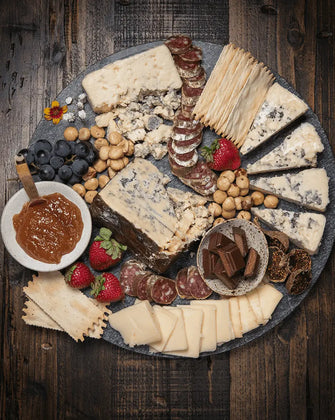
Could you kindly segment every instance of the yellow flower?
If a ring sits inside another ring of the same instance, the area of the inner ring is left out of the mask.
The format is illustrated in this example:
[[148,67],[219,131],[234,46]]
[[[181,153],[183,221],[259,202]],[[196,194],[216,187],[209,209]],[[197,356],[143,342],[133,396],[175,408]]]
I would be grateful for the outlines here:
[[44,111],[44,118],[49,121],[53,120],[53,124],[58,124],[62,118],[64,113],[66,113],[68,109],[66,105],[62,107],[61,108],[58,101],[53,101],[50,108],[45,108]]

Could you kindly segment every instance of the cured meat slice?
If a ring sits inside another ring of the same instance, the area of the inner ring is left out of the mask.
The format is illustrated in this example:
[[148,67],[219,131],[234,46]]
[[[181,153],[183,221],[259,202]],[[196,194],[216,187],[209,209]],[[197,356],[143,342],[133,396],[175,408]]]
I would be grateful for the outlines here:
[[202,52],[201,48],[193,45],[184,53],[180,54],[180,58],[185,61],[188,62],[192,62],[192,63],[201,61],[202,59]]
[[200,64],[198,63],[193,63],[182,60],[179,56],[175,56],[174,59],[177,69],[179,73],[182,78],[188,78],[198,76],[201,72],[202,68]]
[[199,146],[202,141],[202,131],[201,133],[194,137],[187,140],[173,140],[175,146],[178,147],[184,147],[186,148],[192,145],[195,145]]
[[191,188],[199,194],[203,196],[210,196],[216,191],[217,187],[216,188],[216,183],[214,184],[211,182],[209,182],[203,186],[195,183],[192,180],[181,177],[179,177],[180,181]]
[[191,46],[192,42],[192,41],[189,37],[182,35],[175,35],[177,36],[172,36],[168,38],[165,42],[165,44],[169,49],[172,54],[182,54],[189,50]]
[[183,80],[184,84],[185,84],[193,88],[199,88],[204,86],[206,82],[206,74],[203,68],[199,75],[190,78],[186,78]]
[[174,128],[187,128],[191,129],[195,127],[199,122],[193,119],[192,114],[191,116],[189,112],[183,112],[181,108],[175,115],[174,122]]
[[216,191],[217,187],[217,177],[215,173],[209,169],[205,162],[199,162],[185,175],[180,177],[180,179],[184,184],[189,186],[201,195],[208,196],[212,194]]
[[177,273],[176,280],[176,286],[178,295],[182,298],[187,299],[193,299],[193,297],[190,290],[190,286],[188,282],[188,278],[187,273],[188,273],[188,269],[187,267],[182,269]]
[[198,155],[197,150],[194,150],[190,153],[192,153],[192,157],[187,160],[182,160],[184,159],[183,155],[172,154],[170,153],[169,155],[171,159],[179,165],[182,166],[189,168],[195,166],[198,160]]
[[202,123],[198,124],[192,128],[180,128],[174,127],[172,135],[172,140],[183,141],[189,140],[197,136],[202,133],[203,128]]
[[148,273],[150,274],[143,275],[142,278],[138,281],[137,286],[137,294],[136,292],[137,297],[141,300],[147,300],[151,301],[152,300],[150,295],[148,295],[148,283],[152,274],[153,273]]
[[184,83],[182,87],[182,104],[188,106],[195,106],[195,105],[202,93],[203,89],[203,87],[196,88],[189,86],[188,85]]
[[187,275],[188,279],[188,283],[190,288],[191,295],[196,299],[205,299],[209,297],[212,293],[212,291],[207,285],[202,278],[199,272],[197,267],[191,265],[188,269]]
[[130,296],[137,296],[137,282],[141,279],[143,275],[147,273],[145,264],[141,263],[140,261],[134,260],[128,260],[122,265],[120,273],[120,279],[119,279],[121,286],[126,294]]
[[159,278],[155,282],[153,286],[152,285],[151,296],[152,300],[158,304],[166,305],[170,304],[174,301],[177,296],[176,284],[175,281],[165,277],[157,276]]
[[170,155],[173,159],[177,159],[181,161],[186,162],[192,160],[194,157],[195,153],[198,153],[194,150],[197,148],[193,148],[193,149],[189,151],[185,151],[185,149],[182,150],[181,153],[176,152],[173,147],[173,142],[170,138],[170,140],[168,143],[168,151]]
[[172,173],[178,177],[185,176],[192,170],[192,168],[186,167],[180,165],[169,155],[168,160],[169,158],[169,162],[171,169]]
[[185,147],[184,146],[184,145],[181,147],[176,146],[175,141],[172,141],[171,147],[175,153],[180,154],[191,152],[191,151],[196,149],[200,143],[198,142],[192,143]]
[[194,105],[190,105],[182,104],[182,112],[187,115],[188,115],[193,118],[194,108],[195,106]]

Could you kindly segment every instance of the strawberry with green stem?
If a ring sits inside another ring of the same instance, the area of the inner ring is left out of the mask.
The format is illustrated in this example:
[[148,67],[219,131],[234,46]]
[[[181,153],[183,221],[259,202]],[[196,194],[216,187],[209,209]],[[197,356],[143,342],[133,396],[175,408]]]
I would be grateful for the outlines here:
[[88,287],[94,279],[94,277],[89,268],[83,262],[77,262],[68,268],[65,274],[65,280],[70,287],[81,289]]
[[209,167],[214,170],[221,171],[231,169],[229,170],[234,170],[240,168],[241,162],[239,152],[236,146],[230,141],[224,138],[220,138],[213,141],[213,143],[208,147],[206,146],[202,148],[202,153]]
[[100,302],[114,302],[122,300],[125,297],[124,292],[117,277],[110,273],[103,273],[100,275],[95,277],[94,281],[91,285],[92,289],[91,294],[93,296]]

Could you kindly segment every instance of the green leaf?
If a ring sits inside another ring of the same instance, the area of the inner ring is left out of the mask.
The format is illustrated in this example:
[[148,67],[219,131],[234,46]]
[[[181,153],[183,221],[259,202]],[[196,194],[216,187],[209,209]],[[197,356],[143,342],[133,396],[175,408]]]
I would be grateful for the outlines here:
[[99,232],[99,234],[103,239],[109,241],[112,235],[112,234],[111,230],[107,228],[102,227]]

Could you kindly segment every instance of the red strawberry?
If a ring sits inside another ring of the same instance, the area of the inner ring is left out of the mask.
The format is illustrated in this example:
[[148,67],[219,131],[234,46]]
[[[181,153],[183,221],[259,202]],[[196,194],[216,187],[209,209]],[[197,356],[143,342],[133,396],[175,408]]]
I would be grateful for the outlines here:
[[115,302],[120,300],[124,298],[124,293],[119,281],[117,277],[110,273],[103,273],[100,275],[95,277],[95,281],[91,284],[92,290],[91,295],[93,295],[98,301],[103,302]]
[[66,271],[65,278],[66,281],[69,286],[80,289],[88,287],[94,279],[94,277],[89,268],[83,262],[78,262],[73,265]]
[[89,250],[89,258],[90,264],[93,269],[98,271],[102,271],[107,269],[117,264],[121,260],[123,251],[127,250],[127,247],[119,243],[115,239],[111,239],[112,233],[109,229],[105,228],[101,228],[98,236],[94,240]]
[[224,138],[214,140],[210,147],[203,147],[202,154],[206,160],[210,168],[214,170],[221,171],[229,169],[234,170],[240,167],[241,163],[239,152],[236,146],[230,141]]

